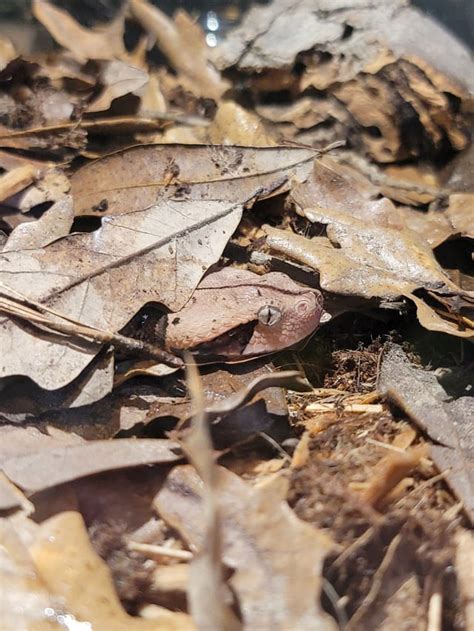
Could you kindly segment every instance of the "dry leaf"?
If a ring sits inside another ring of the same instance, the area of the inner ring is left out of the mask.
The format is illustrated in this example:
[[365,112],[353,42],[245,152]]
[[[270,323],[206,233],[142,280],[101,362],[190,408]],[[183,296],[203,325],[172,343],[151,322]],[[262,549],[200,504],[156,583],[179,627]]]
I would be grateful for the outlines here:
[[14,195],[28,186],[34,181],[38,173],[38,169],[32,165],[23,165],[25,166],[20,166],[0,176],[0,201],[3,201]]
[[[322,561],[332,545],[327,537],[308,524],[298,519],[287,505],[268,488],[253,489],[237,476],[219,466],[218,471],[218,489],[219,509],[223,525],[223,561],[235,570],[231,583],[237,593],[245,627],[249,629],[299,629],[332,630],[335,626],[327,615],[322,612],[317,600],[321,587]],[[202,483],[192,467],[183,466],[174,468],[155,500],[155,506],[162,517],[174,528],[178,530],[193,549],[200,549],[203,542]]]
[[38,572],[21,537],[23,530],[22,525],[6,519],[0,519],[0,545],[2,552],[0,559],[0,583],[2,587],[2,608],[0,616],[3,631],[14,631],[34,629],[40,631],[57,631],[62,628],[59,623],[47,618],[46,612],[55,605],[54,599]]
[[230,145],[262,147],[267,146],[274,146],[277,144],[273,135],[266,130],[260,118],[253,113],[243,108],[234,102],[229,101],[219,105],[215,116],[210,126],[204,129],[203,136],[212,144]]
[[441,471],[447,471],[446,480],[462,502],[470,519],[474,520],[474,447],[471,428],[474,421],[474,400],[467,396],[452,401],[441,386],[433,373],[411,365],[401,348],[393,345],[385,354],[381,369],[379,384],[381,390],[419,426],[425,431],[436,444],[431,447],[431,452],[434,462]]
[[162,198],[180,200],[231,200],[235,203],[248,199],[258,194],[262,196],[270,195],[274,189],[283,192],[290,177],[303,182],[311,168],[314,155],[313,150],[277,147],[265,148],[215,146],[149,145],[133,147],[127,150],[115,153],[87,165],[73,175],[71,182],[76,214],[122,214],[144,209]]
[[159,463],[168,463],[175,462],[181,458],[178,443],[164,439],[119,439],[111,441],[92,441],[71,445],[57,446],[57,441],[52,439],[56,446],[44,448],[39,451],[6,459],[2,464],[2,469],[7,477],[29,495],[63,483],[100,472]]
[[[124,610],[117,596],[108,567],[96,553],[90,543],[84,523],[80,514],[72,511],[59,514],[42,523],[36,541],[29,549],[38,573],[51,594],[60,602],[65,611],[64,620],[77,620],[76,625],[82,621],[94,628],[103,629],[112,628],[117,631],[157,631],[157,622],[129,616]],[[171,613],[167,621],[161,619],[159,628],[165,631],[182,631],[180,616],[175,621]],[[53,619],[62,612],[53,610]]]
[[42,248],[55,240],[65,236],[68,234],[74,219],[72,197],[66,196],[56,203],[37,220],[33,222],[21,224],[14,229],[10,235],[3,249],[4,252]]
[[103,62],[99,76],[99,80],[103,87],[101,93],[87,106],[87,112],[93,113],[107,110],[115,99],[130,93],[134,93],[147,84],[149,78],[147,72],[143,70],[118,60],[112,60]]
[[463,529],[456,532],[456,556],[455,565],[462,599],[464,607],[465,620],[466,630],[474,626],[474,566],[472,562],[474,555],[474,537],[471,531]]
[[[218,67],[223,68],[237,64],[240,69],[260,70],[264,68],[284,68],[290,66],[299,52],[307,50],[317,45],[337,40],[343,35],[343,26],[335,21],[319,17],[311,2],[302,2],[295,4],[294,0],[280,0],[265,6],[256,5],[247,13],[241,25],[229,33],[225,39],[216,49],[214,58]],[[291,28],[288,28],[288,14],[291,10],[292,17]]]
[[204,96],[219,99],[227,89],[229,85],[209,63],[208,49],[201,29],[184,10],[180,10],[175,13],[173,21],[164,13],[144,0],[131,0],[130,5],[133,16],[140,22],[144,29],[152,34],[156,39],[157,44],[178,74],[178,79],[183,82],[183,85],[197,96]]
[[9,198],[5,203],[9,206],[17,208],[24,213],[28,212],[35,206],[48,202],[55,202],[63,198],[70,188],[70,183],[68,178],[63,172],[58,169],[47,169],[37,176],[35,183],[29,186],[14,196]]
[[0,38],[0,71],[2,71],[9,63],[17,57],[17,53],[13,44],[8,38],[2,35]]
[[[218,260],[227,241],[237,226],[242,212],[242,206],[215,201],[195,202],[165,200],[145,210],[106,218],[101,229],[93,233],[75,234],[56,241],[41,249],[28,249],[8,252],[0,256],[2,290],[11,289],[85,325],[116,332],[147,302],[157,301],[176,311],[189,299],[205,270]],[[67,384],[83,370],[100,349],[100,345],[77,339],[73,346],[67,337],[45,333],[3,317],[0,326],[3,347],[1,376],[12,374],[29,376],[43,388],[56,389]]]
[[[317,270],[320,275],[321,286],[329,291],[351,295],[355,294],[367,297],[378,296],[388,298],[403,294],[414,301],[420,301],[411,293],[418,288],[425,288],[440,294],[472,296],[452,283],[438,263],[428,243],[421,240],[419,234],[412,231],[405,225],[402,213],[398,214],[396,207],[386,198],[370,200],[371,189],[366,187],[366,183],[343,172],[337,164],[326,158],[315,162],[313,174],[306,182],[292,189],[291,195],[297,206],[297,211],[311,221],[327,225],[327,237],[315,237],[311,239],[267,226],[267,243],[273,251],[282,253]],[[419,302],[420,320],[426,328],[448,332],[452,335],[471,337],[472,331],[464,331],[453,322],[439,318],[427,304]],[[441,319],[442,325],[436,322]]]
[[123,41],[124,17],[122,12],[104,28],[94,30],[85,28],[73,19],[67,12],[51,4],[46,0],[33,0],[32,10],[35,17],[41,22],[60,45],[71,51],[78,61],[84,62],[90,59],[95,60],[108,60],[125,58],[127,54]]

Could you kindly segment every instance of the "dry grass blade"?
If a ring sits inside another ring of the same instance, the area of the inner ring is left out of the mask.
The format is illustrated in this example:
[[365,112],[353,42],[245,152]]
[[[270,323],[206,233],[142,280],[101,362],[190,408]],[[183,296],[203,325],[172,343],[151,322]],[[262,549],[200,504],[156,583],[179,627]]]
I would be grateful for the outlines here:
[[190,583],[188,593],[192,615],[198,627],[203,629],[209,628],[227,631],[240,629],[241,625],[227,604],[222,569],[221,541],[219,512],[217,499],[218,473],[214,460],[212,442],[205,412],[203,391],[197,367],[190,355],[186,357],[187,369],[187,382],[194,404],[194,415],[191,430],[182,445],[183,449],[194,465],[204,483],[203,502],[204,537],[202,549],[190,565]]
[[[108,331],[102,330],[82,324],[45,307],[35,301],[31,301],[26,298],[16,299],[3,295],[6,288],[9,292],[19,294],[1,283],[0,296],[0,311],[8,315],[22,319],[45,327],[53,331],[67,335],[80,336],[102,344],[113,344],[115,348],[124,352],[144,355],[159,362],[175,367],[180,367],[184,364],[181,359],[148,343]],[[53,316],[61,320],[52,320]]]

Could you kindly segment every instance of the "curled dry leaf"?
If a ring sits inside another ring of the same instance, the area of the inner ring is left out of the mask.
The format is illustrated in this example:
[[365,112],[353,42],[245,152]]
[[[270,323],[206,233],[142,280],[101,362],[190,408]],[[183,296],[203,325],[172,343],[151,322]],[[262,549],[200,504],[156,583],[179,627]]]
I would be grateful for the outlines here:
[[[269,247],[319,271],[322,288],[335,293],[355,294],[370,298],[375,296],[389,298],[404,295],[416,301],[412,293],[415,289],[424,288],[442,294],[469,295],[451,281],[438,263],[429,244],[420,239],[420,235],[407,227],[404,217],[388,199],[370,199],[372,193],[365,183],[343,172],[337,164],[327,158],[315,162],[312,176],[304,183],[292,189],[290,194],[296,205],[297,211],[311,221],[326,225],[327,237],[315,237],[311,239],[267,226],[265,230]],[[469,336],[473,333],[465,331],[443,319],[443,330],[453,335]],[[428,317],[419,320],[428,328],[438,330],[440,325]],[[433,311],[423,303],[426,312]]]
[[[285,502],[268,488],[252,488],[237,476],[220,466],[217,470],[217,494],[222,525],[223,561],[235,571],[231,583],[237,594],[245,628],[252,629],[277,629],[300,628],[322,631],[335,629],[334,623],[321,609],[317,602],[321,586],[322,563],[331,546],[330,540],[315,528],[297,518]],[[202,482],[191,466],[182,466],[174,468],[155,500],[155,505],[160,515],[173,527],[178,530],[193,549],[201,549],[204,540],[203,521]]]
[[14,196],[6,200],[6,204],[14,208],[18,208],[22,213],[26,213],[36,206],[48,202],[55,202],[61,199],[69,191],[70,185],[69,179],[63,172],[58,169],[47,169],[41,173],[35,178],[35,182]]
[[65,236],[68,234],[74,219],[72,197],[65,196],[42,215],[37,221],[21,224],[14,229],[10,235],[3,249],[3,252],[21,250],[38,249],[46,246],[55,240]]
[[83,167],[72,177],[71,184],[76,214],[122,214],[144,209],[162,199],[172,198],[185,200],[231,200],[235,203],[257,195],[270,195],[274,189],[280,192],[286,191],[289,177],[303,182],[310,170],[315,152],[306,149],[277,147],[273,148],[264,148],[221,146],[148,145],[135,147],[112,154]]
[[[116,332],[147,302],[157,301],[176,311],[189,299],[205,270],[218,260],[227,241],[237,226],[242,212],[242,205],[214,201],[198,202],[165,200],[144,210],[105,218],[98,232],[69,235],[42,248],[11,251],[0,256],[0,278],[5,292],[9,288],[84,325]],[[68,337],[44,333],[36,328],[3,317],[0,326],[0,336],[3,349],[1,375],[28,375],[43,388],[56,389],[67,384],[83,370],[100,349],[98,344],[76,339],[73,345]]]
[[133,16],[140,22],[144,29],[155,37],[158,46],[165,55],[178,74],[179,81],[195,95],[219,99],[227,89],[229,85],[211,65],[209,61],[209,50],[206,44],[202,30],[184,10],[176,11],[173,21],[164,13],[144,0],[131,0],[130,5]]
[[431,447],[431,454],[435,463],[441,471],[446,471],[446,479],[464,505],[469,518],[474,521],[474,444],[472,438],[472,426],[474,422],[474,400],[467,396],[452,400],[441,386],[433,373],[412,365],[400,347],[392,345],[385,354],[381,369],[379,384],[382,392],[408,415],[417,425],[421,427],[436,444]]
[[38,170],[34,165],[25,165],[23,166],[19,166],[0,176],[0,201],[4,201],[30,185],[36,178]]
[[87,106],[87,112],[91,113],[103,111],[109,109],[114,99],[118,98],[127,94],[133,93],[146,85],[148,81],[148,73],[143,70],[118,60],[111,60],[102,63],[99,80],[103,87],[101,93]]
[[88,60],[108,60],[125,58],[127,54],[123,40],[124,22],[124,15],[121,13],[105,27],[94,30],[83,27],[65,11],[51,4],[46,0],[33,0],[32,10],[34,15],[45,27],[59,44],[70,51],[78,61],[84,62]]

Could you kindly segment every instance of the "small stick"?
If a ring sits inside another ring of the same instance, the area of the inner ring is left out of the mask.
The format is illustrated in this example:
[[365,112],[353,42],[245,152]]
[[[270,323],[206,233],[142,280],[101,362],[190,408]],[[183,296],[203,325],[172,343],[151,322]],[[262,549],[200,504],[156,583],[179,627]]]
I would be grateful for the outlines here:
[[[3,297],[0,301],[0,311],[46,327],[54,331],[68,335],[85,337],[101,344],[112,344],[118,349],[128,353],[136,353],[147,356],[159,362],[173,367],[180,368],[184,365],[181,359],[149,343],[115,333],[71,321],[70,319],[55,312],[56,317],[63,318],[60,322],[48,318],[49,309],[36,303],[34,308],[19,304],[13,298]],[[23,298],[23,302],[28,302],[27,298]],[[37,311],[44,311],[43,315]]]
[[186,561],[191,561],[194,557],[193,553],[187,550],[174,549],[161,545],[148,544],[132,541],[130,541],[127,546],[130,550],[142,553],[146,556],[154,557],[157,556],[165,556]]

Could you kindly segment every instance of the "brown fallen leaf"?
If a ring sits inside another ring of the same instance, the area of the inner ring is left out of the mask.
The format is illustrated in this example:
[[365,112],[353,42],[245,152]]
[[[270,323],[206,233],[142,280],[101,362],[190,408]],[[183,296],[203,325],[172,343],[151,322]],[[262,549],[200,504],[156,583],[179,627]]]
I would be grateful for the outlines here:
[[[117,333],[145,303],[155,300],[176,311],[189,299],[205,270],[218,259],[227,241],[237,226],[242,212],[242,206],[223,202],[184,202],[165,200],[140,212],[132,212],[107,218],[97,232],[71,235],[38,249],[17,250],[0,255],[2,291],[13,290],[34,301],[86,326]],[[4,337],[1,375],[13,374],[28,375],[43,388],[56,389],[67,384],[85,368],[100,349],[99,344],[76,340],[75,346],[67,344],[67,338],[47,335],[3,317],[0,327],[0,337]],[[190,251],[194,252],[193,259],[188,258]]]
[[54,446],[7,459],[1,465],[5,475],[28,495],[86,476],[105,471],[161,463],[171,463],[182,459],[177,442],[164,439],[118,439],[113,441],[92,441],[71,445]]
[[384,356],[379,381],[380,390],[409,416],[435,443],[431,448],[431,455],[440,472],[446,472],[446,480],[463,504],[470,519],[474,521],[474,446],[472,442],[471,426],[474,421],[474,400],[467,396],[452,400],[441,386],[433,373],[412,365],[401,348],[394,345],[389,347]]
[[0,176],[0,201],[6,200],[10,197],[29,186],[36,178],[38,171],[36,167],[32,165],[23,165],[25,166],[20,166]]
[[91,113],[100,112],[109,109],[113,101],[118,98],[127,94],[133,93],[146,85],[149,78],[147,72],[142,69],[136,67],[119,60],[111,60],[102,63],[99,75],[99,79],[100,83],[103,87],[100,93],[87,107],[87,112]]
[[[76,625],[82,621],[93,627],[104,629],[111,628],[118,631],[157,631],[158,622],[128,615],[123,608],[117,596],[108,567],[95,552],[89,540],[85,525],[79,513],[70,511],[58,514],[42,523],[35,541],[30,548],[30,554],[39,577],[50,593],[61,604],[52,608],[50,614],[51,621],[74,620]],[[169,617],[160,621],[159,628],[165,631],[181,631],[183,620],[179,615],[175,621],[171,611]],[[188,624],[187,629],[194,628]]]
[[[311,239],[289,232],[266,226],[267,242],[272,250],[286,255],[317,270],[323,288],[336,293],[355,294],[367,297],[378,296],[388,298],[404,295],[415,301],[419,300],[411,293],[418,288],[424,288],[439,294],[457,295],[471,297],[473,292],[465,291],[455,285],[438,263],[429,244],[421,240],[419,234],[407,228],[395,206],[386,198],[372,200],[367,197],[370,192],[366,185],[347,173],[342,172],[339,166],[327,158],[315,162],[313,174],[306,182],[292,189],[290,194],[296,205],[298,212],[313,222],[326,225],[327,237],[315,237]],[[457,321],[443,320],[443,330],[453,335],[469,337],[473,334],[466,319],[466,331],[457,326]],[[433,314],[433,318],[419,317],[425,328],[437,330],[440,325],[432,321],[436,313],[423,301],[424,311]]]
[[63,172],[58,169],[47,169],[37,175],[35,182],[13,196],[5,200],[5,204],[13,208],[17,208],[23,213],[29,212],[33,208],[38,205],[48,202],[55,202],[63,198],[69,190],[70,186],[69,178]]
[[[320,608],[316,600],[320,591],[322,562],[331,546],[327,536],[297,518],[276,490],[268,487],[253,488],[226,469],[219,466],[217,488],[220,515],[223,525],[223,561],[235,570],[231,583],[237,594],[245,628],[278,629],[299,628],[324,630],[335,629],[335,624]],[[202,483],[192,467],[182,466],[174,468],[155,500],[156,509],[169,524],[180,532],[192,549],[200,549],[204,541],[202,491]]]
[[65,196],[44,213],[38,220],[30,223],[24,223],[17,226],[10,235],[3,249],[3,252],[13,251],[25,249],[32,249],[45,247],[51,242],[68,234],[74,219],[72,197],[70,196]]
[[184,10],[180,10],[175,13],[173,20],[156,7],[151,5],[145,0],[131,0],[130,7],[133,15],[146,31],[155,36],[158,47],[165,55],[178,74],[178,80],[183,82],[184,86],[196,95],[219,99],[229,86],[228,82],[221,78],[219,72],[212,67],[209,61],[209,50],[205,42],[204,35],[200,27]]
[[315,152],[306,149],[275,147],[264,148],[221,146],[148,145],[135,147],[109,155],[78,170],[72,178],[71,183],[76,215],[95,214],[100,215],[130,213],[137,210],[142,210],[162,199],[189,200],[231,200],[236,202],[258,194],[262,197],[287,190],[289,177],[303,182],[311,168]]
[[101,60],[124,59],[127,54],[123,40],[124,24],[124,16],[122,12],[104,28],[94,30],[85,28],[81,25],[65,11],[51,4],[46,0],[33,0],[32,9],[34,15],[46,28],[58,43],[72,52],[78,61],[85,62],[90,59]]
[[224,145],[252,146],[257,147],[274,146],[277,144],[275,135],[265,128],[260,118],[251,111],[246,110],[231,100],[220,104],[217,110],[214,118],[211,124],[203,130],[203,141],[211,144]]

